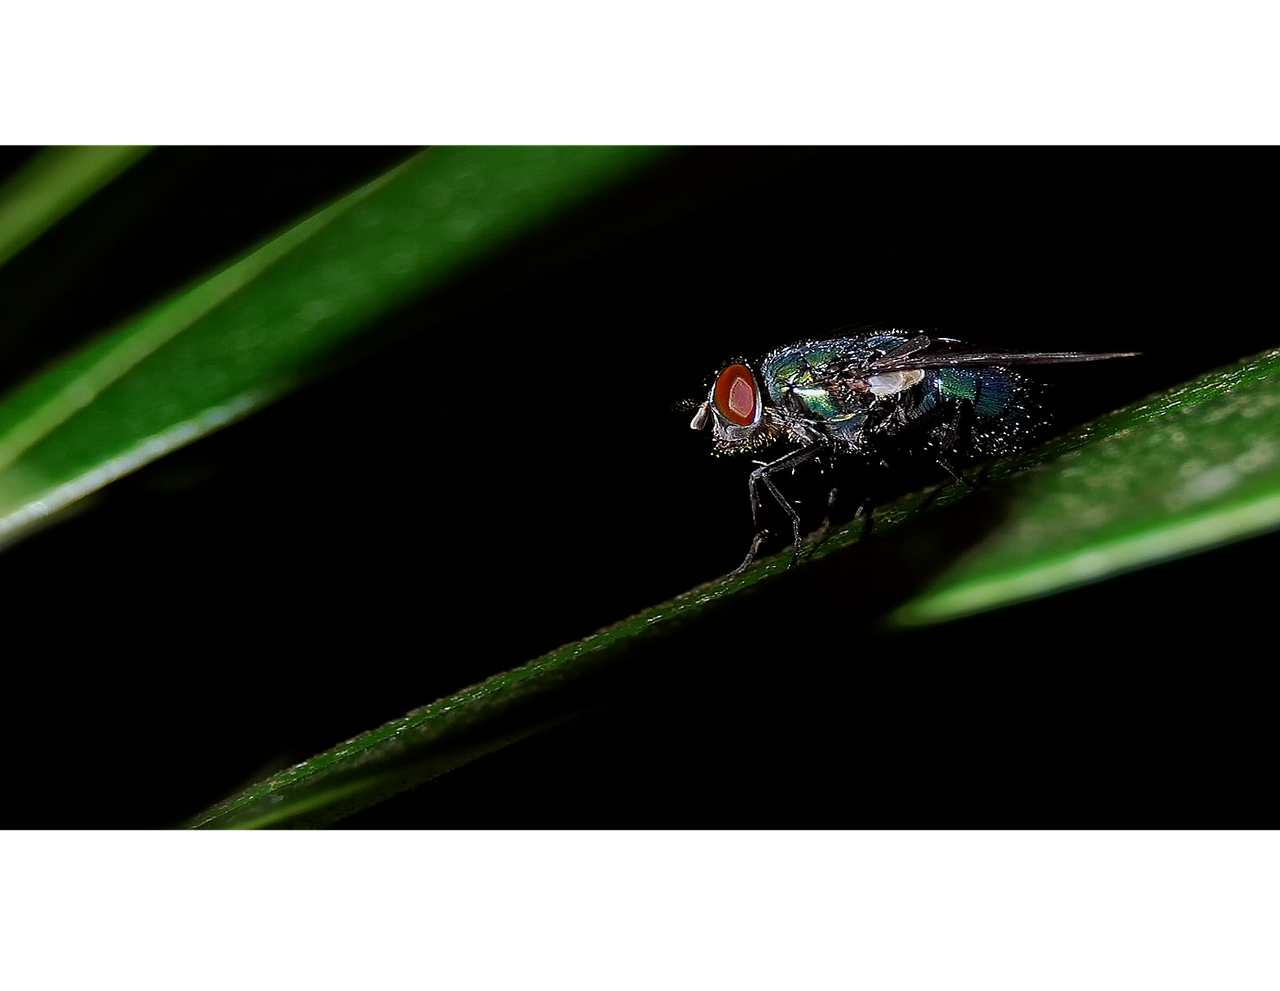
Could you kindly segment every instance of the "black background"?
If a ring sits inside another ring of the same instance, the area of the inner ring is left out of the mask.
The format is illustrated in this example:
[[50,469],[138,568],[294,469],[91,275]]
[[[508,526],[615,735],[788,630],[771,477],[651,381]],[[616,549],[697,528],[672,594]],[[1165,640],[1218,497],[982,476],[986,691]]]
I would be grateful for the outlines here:
[[[314,385],[113,485],[63,521],[3,552],[8,763],[4,825],[35,827],[169,826],[262,775],[729,570],[751,537],[743,459],[715,459],[677,402],[697,398],[723,360],[882,319],[983,344],[1030,350],[1144,350],[1143,359],[1048,372],[1059,423],[1076,422],[1276,343],[1271,303],[1274,156],[1198,149],[693,149],[386,321],[370,346]],[[787,616],[746,616],[741,640],[695,644],[606,708],[457,770],[421,789],[346,821],[356,826],[1011,826],[1256,824],[1267,756],[1272,535],[973,620],[882,638],[819,598],[790,600]],[[11,387],[63,352],[410,154],[399,149],[170,149],[157,152],[0,272],[0,381]],[[2,159],[10,172],[27,154],[11,149]]]

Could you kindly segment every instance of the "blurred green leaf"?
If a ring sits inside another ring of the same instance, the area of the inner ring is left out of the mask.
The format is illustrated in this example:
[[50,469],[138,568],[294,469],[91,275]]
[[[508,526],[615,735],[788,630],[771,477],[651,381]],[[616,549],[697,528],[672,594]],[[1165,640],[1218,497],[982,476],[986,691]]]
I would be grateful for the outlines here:
[[0,265],[6,261],[148,152],[146,147],[115,146],[50,148],[41,152],[0,188]]
[[105,336],[0,403],[0,541],[11,539],[26,527],[118,477],[255,409],[306,377],[321,358],[399,303],[434,287],[549,218],[654,161],[661,152],[650,148],[437,148],[425,152],[310,217],[187,290]]

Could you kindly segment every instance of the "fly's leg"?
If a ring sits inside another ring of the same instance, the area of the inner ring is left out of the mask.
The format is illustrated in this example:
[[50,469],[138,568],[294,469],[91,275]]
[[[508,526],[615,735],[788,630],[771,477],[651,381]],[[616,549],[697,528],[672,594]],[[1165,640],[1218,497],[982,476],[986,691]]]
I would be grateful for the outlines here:
[[791,519],[793,530],[793,544],[794,550],[792,566],[798,561],[802,545],[801,520],[796,510],[783,496],[771,477],[775,473],[794,468],[815,457],[822,449],[817,445],[808,445],[777,460],[757,467],[749,476],[749,489],[753,520],[758,529],[744,562],[730,573],[731,577],[741,574],[751,564],[768,534],[768,530],[760,527],[760,512],[761,506],[757,487],[762,483]]
[[831,526],[831,514],[836,501],[838,488],[833,486],[829,493],[827,501],[827,510],[822,522],[816,531],[811,535],[812,541],[815,545],[824,541],[830,530]]
[[743,573],[753,561],[768,534],[768,530],[762,530],[757,533],[753,539],[752,543],[744,560],[739,566],[729,573],[728,577],[735,577]]
[[[838,496],[838,487],[833,486],[828,494],[826,512],[822,521],[817,530],[810,534],[809,539],[810,543],[815,546],[820,545],[827,537],[831,529],[831,516]],[[858,512],[860,512],[864,501],[859,507]]]
[[[854,521],[861,519],[862,523],[858,541],[864,541],[870,534],[874,516],[874,500],[872,495],[868,494],[863,496],[857,505],[852,517]],[[830,529],[830,514],[835,504],[837,489],[833,487],[828,498],[828,513],[822,524],[812,537],[814,544],[819,543],[825,539]]]
[[936,462],[958,481],[971,490],[977,490],[978,486],[964,475],[961,471],[946,458],[939,453],[935,458]]
[[786,512],[791,519],[793,530],[793,553],[792,566],[798,562],[802,545],[802,533],[800,516],[791,503],[784,498],[769,474],[763,474],[760,479],[765,485],[778,503]]
[[953,414],[948,420],[932,432],[939,445],[939,451],[934,460],[958,481],[971,490],[975,490],[979,487],[972,482],[946,457],[944,452],[955,451],[963,438],[967,439],[971,409],[966,401],[958,401],[953,404]]

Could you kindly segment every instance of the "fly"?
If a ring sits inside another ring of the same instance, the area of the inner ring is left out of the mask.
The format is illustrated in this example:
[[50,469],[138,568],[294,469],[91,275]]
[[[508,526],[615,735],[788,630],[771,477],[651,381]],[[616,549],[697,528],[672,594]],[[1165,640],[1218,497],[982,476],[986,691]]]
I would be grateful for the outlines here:
[[823,455],[852,454],[876,459],[880,446],[891,437],[927,443],[939,464],[964,484],[972,486],[951,460],[951,456],[999,456],[1021,449],[1047,419],[1040,411],[1032,383],[1008,366],[1086,362],[1133,356],[1138,352],[1009,352],[975,347],[956,340],[899,330],[865,329],[845,337],[796,343],[774,350],[757,363],[736,362],[722,369],[689,424],[695,430],[711,425],[716,454],[751,452],[782,442],[794,448],[775,460],[759,463],[749,476],[750,505],[757,532],[744,561],[730,575],[738,575],[749,566],[769,532],[761,527],[759,486],[763,486],[791,518],[795,564],[802,548],[801,520],[793,505],[782,495],[773,477]]

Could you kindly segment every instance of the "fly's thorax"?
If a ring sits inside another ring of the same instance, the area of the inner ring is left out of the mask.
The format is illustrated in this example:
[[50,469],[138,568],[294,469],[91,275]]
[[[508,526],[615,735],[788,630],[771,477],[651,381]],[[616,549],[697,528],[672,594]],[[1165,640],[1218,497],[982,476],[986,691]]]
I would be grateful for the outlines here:
[[785,395],[794,390],[811,389],[828,383],[839,369],[868,363],[880,354],[871,342],[855,339],[839,338],[831,340],[802,342],[777,349],[765,357],[761,364],[762,381],[775,405],[782,403]]
[[803,343],[771,352],[761,364],[763,380],[773,404],[795,418],[807,418],[815,420],[827,420],[857,412],[840,393],[846,391],[834,378],[833,372],[842,357],[837,341]]
[[917,369],[873,373],[874,363],[906,339],[897,335],[876,335],[864,339],[844,338],[793,345],[771,353],[761,364],[763,381],[775,406],[787,419],[788,436],[800,443],[814,443],[824,439],[840,450],[862,453],[867,447],[866,433],[869,422],[883,423],[889,407],[909,409],[919,404],[926,373]]

